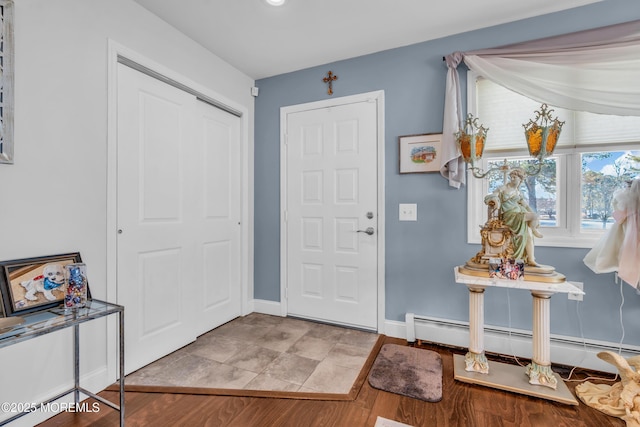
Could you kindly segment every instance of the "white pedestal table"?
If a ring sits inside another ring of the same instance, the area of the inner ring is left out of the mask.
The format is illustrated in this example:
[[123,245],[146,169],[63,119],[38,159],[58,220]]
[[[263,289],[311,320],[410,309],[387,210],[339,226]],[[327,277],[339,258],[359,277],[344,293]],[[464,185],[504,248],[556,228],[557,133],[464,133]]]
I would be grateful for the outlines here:
[[[454,375],[456,380],[482,385],[523,394],[530,395],[572,405],[578,405],[577,401],[557,374],[552,371],[550,355],[550,297],[557,293],[585,294],[584,292],[569,282],[552,283],[527,280],[512,280],[473,276],[460,273],[457,266],[454,271],[456,282],[467,286],[469,293],[469,321],[470,339],[469,350],[465,356],[454,355]],[[532,362],[524,370],[517,366],[496,362],[488,363],[484,351],[484,291],[491,287],[529,290],[533,298],[533,325],[532,329],[533,347]]]

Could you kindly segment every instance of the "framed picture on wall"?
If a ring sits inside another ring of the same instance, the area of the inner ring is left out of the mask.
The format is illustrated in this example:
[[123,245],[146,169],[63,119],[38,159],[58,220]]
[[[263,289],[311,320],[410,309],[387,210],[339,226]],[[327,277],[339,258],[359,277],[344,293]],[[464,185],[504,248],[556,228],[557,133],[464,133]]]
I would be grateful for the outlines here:
[[79,252],[64,254],[0,262],[0,292],[5,316],[12,316],[59,306],[63,303],[65,295],[67,282],[65,271],[65,265],[82,262]]
[[399,136],[399,170],[401,174],[406,173],[426,173],[439,171],[440,167],[440,162],[442,139],[442,133],[436,134],[426,134]]
[[14,7],[13,0],[0,0],[0,109],[0,164],[4,163],[11,164],[14,162],[14,134],[13,132],[14,112]]

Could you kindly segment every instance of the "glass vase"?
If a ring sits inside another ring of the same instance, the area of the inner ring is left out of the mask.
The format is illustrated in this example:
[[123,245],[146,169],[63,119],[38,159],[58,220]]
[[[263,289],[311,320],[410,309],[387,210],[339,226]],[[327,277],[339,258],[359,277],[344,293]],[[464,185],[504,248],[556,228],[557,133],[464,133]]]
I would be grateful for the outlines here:
[[65,266],[65,269],[67,281],[67,286],[64,299],[64,305],[65,309],[75,309],[85,307],[87,300],[87,284],[86,265],[83,263],[73,263]]

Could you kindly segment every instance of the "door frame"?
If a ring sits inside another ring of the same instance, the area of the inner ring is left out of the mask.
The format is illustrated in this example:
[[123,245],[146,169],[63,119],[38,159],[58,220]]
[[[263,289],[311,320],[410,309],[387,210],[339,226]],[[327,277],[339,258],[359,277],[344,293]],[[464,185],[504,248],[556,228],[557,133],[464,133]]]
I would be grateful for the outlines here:
[[[253,146],[249,137],[249,122],[252,118],[247,107],[227,98],[212,90],[160,64],[137,52],[109,39],[107,53],[107,148],[106,153],[107,157],[106,244],[106,300],[117,301],[117,87],[117,66],[121,59],[137,64],[150,72],[173,81],[187,90],[200,94],[206,102],[216,105],[225,106],[238,114],[240,118],[241,164],[241,235],[240,239],[241,251],[240,255],[241,293],[241,316],[252,313],[253,267],[253,196],[254,192],[253,179]],[[108,357],[107,368],[110,375],[115,375],[117,357]],[[108,340],[108,355],[117,355],[116,344]],[[112,321],[107,327],[109,336],[114,336],[117,325]]]
[[385,189],[385,172],[384,91],[380,90],[348,96],[282,107],[280,109],[280,192],[281,196],[280,219],[280,275],[281,279],[280,300],[281,315],[285,317],[288,313],[288,299],[287,294],[288,274],[287,255],[288,251],[286,219],[285,214],[288,202],[287,187],[287,153],[286,149],[287,133],[287,114],[362,102],[375,102],[377,107],[377,202],[378,216],[377,235],[378,239],[377,256],[377,332],[383,334],[385,323]]

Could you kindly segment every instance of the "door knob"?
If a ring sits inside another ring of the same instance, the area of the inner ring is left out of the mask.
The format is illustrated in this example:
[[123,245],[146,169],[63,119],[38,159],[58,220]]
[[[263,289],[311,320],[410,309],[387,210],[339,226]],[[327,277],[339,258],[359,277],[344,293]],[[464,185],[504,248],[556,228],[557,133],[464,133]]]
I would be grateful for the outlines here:
[[357,230],[358,233],[362,232],[367,234],[369,235],[373,235],[375,230],[374,229],[373,227],[369,227],[365,230]]

